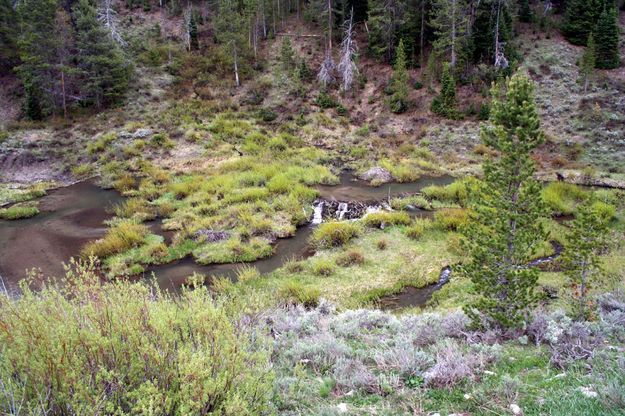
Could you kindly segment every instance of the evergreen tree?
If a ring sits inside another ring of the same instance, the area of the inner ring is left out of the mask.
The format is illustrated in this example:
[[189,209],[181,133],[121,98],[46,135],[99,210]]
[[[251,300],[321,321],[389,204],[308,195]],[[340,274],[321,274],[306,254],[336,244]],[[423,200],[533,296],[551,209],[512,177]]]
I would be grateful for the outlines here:
[[579,319],[588,319],[590,311],[588,297],[588,293],[594,279],[602,274],[600,255],[601,250],[605,247],[608,228],[608,219],[604,218],[595,208],[594,199],[590,198],[578,207],[572,226],[566,234],[565,247],[563,255],[563,263],[573,291],[572,295],[574,302],[574,315]]
[[519,0],[519,20],[522,22],[527,23],[531,23],[533,19],[533,12],[530,6],[529,1],[530,0]]
[[73,9],[77,32],[77,43],[78,53],[76,58],[82,77],[82,91],[86,102],[94,105],[98,108],[119,102],[127,89],[131,74],[131,67],[126,61],[120,49],[110,36],[106,28],[98,21],[96,9],[89,0],[79,0]]
[[516,74],[506,82],[505,90],[501,85],[494,88],[490,120],[493,125],[482,128],[481,135],[483,143],[499,153],[499,158],[484,163],[484,179],[482,184],[474,193],[469,224],[463,230],[463,246],[471,260],[460,268],[461,273],[472,281],[478,296],[474,302],[466,306],[465,310],[476,325],[486,325],[504,329],[519,326],[525,318],[528,309],[538,299],[534,292],[538,277],[538,271],[527,266],[538,248],[545,242],[547,235],[541,223],[545,210],[540,197],[541,186],[533,177],[535,169],[531,153],[544,140],[534,99],[533,83],[527,76]]
[[441,56],[449,52],[451,68],[455,68],[459,60],[460,56],[464,51],[467,41],[467,27],[469,19],[469,8],[466,0],[433,0],[433,8],[435,15],[431,23],[436,30],[437,39],[433,44]]
[[16,65],[18,60],[17,45],[17,36],[18,32],[17,17],[12,5],[11,0],[0,0],[0,71],[6,71],[11,69]]
[[289,36],[284,36],[282,41],[280,53],[280,61],[282,66],[284,70],[289,70],[293,69],[294,59],[294,53]]
[[593,76],[595,67],[596,65],[595,61],[595,57],[596,49],[594,39],[594,35],[591,33],[588,38],[588,42],[587,46],[582,55],[579,66],[580,76],[580,81],[584,87],[584,92],[586,93]]
[[20,35],[18,41],[18,45],[21,63],[17,69],[23,84],[25,95],[24,113],[31,119],[39,119],[50,114],[55,110],[54,99],[54,80],[58,79],[54,69],[58,39],[55,38],[55,20],[58,7],[57,0],[23,0],[18,3],[17,13],[20,23]]
[[567,40],[576,45],[586,45],[587,43],[589,34],[594,31],[595,27],[604,7],[604,3],[613,0],[569,0],[567,3],[564,21],[562,28],[563,33]]
[[240,74],[243,65],[247,64],[249,38],[246,24],[247,20],[245,16],[240,13],[238,1],[230,0],[217,0],[217,12],[212,21],[215,35],[215,40],[225,51],[231,57],[235,83],[237,87],[241,85]]
[[397,40],[398,28],[403,23],[403,3],[398,0],[369,0],[369,7],[367,24],[369,29],[368,34],[368,46],[370,55],[384,62],[391,62],[395,52],[395,48]]
[[391,80],[391,90],[392,94],[389,101],[390,109],[393,113],[402,113],[406,111],[408,107],[408,75],[405,50],[403,40],[400,40],[396,53],[396,57],[393,74]]
[[603,11],[597,23],[596,30],[596,41],[595,60],[596,68],[605,69],[613,69],[618,67],[620,63],[619,50],[619,34],[618,17],[616,8],[612,6],[606,6]]
[[445,63],[443,67],[443,71],[441,81],[441,93],[433,99],[431,106],[431,110],[435,113],[441,116],[451,118],[456,118],[458,114],[456,107],[456,85],[452,70],[449,64]]
[[[471,32],[472,59],[474,63],[478,63],[482,62],[490,64],[497,64],[498,67],[503,68],[507,67],[507,60],[515,54],[512,43],[513,23],[512,14],[509,9],[507,1],[497,0],[481,0],[476,10]],[[506,64],[502,64],[504,59]]]

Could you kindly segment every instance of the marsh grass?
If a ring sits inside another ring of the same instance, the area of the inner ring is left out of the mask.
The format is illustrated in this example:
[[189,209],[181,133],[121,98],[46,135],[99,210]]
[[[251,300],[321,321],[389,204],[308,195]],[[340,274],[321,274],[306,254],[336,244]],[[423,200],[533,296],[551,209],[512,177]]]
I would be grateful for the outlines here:
[[39,210],[36,206],[30,205],[24,205],[18,204],[7,208],[0,208],[0,219],[9,220],[16,220],[30,218],[39,214]]
[[144,242],[144,238],[148,235],[148,230],[146,226],[130,221],[125,221],[118,223],[108,230],[105,236],[101,239],[88,243],[82,250],[83,256],[96,256],[102,258],[113,255],[138,246]]

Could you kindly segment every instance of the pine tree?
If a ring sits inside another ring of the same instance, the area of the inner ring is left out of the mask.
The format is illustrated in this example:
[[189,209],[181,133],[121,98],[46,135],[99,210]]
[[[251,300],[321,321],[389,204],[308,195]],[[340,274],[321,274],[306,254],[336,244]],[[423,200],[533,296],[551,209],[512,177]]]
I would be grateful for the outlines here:
[[529,3],[529,0],[519,0],[519,20],[522,22],[527,23],[531,23],[533,19],[533,13]]
[[511,40],[513,31],[513,22],[511,10],[509,10],[508,1],[502,0],[483,0],[479,2],[476,10],[471,32],[472,59],[474,63],[484,62],[489,64],[493,64],[499,68],[506,68],[508,65],[508,61],[514,52]]
[[27,116],[32,119],[39,119],[50,114],[55,110],[54,95],[54,80],[58,79],[53,65],[56,61],[57,40],[54,36],[56,24],[55,20],[58,7],[57,0],[23,0],[18,3],[17,13],[20,23],[20,35],[18,41],[18,45],[21,63],[17,69],[23,84],[25,94],[24,111]]
[[449,53],[451,67],[455,68],[466,46],[467,40],[467,27],[469,16],[469,9],[466,0],[433,0],[433,8],[435,15],[431,23],[436,30],[437,39],[433,44],[441,56],[446,53]]
[[293,68],[294,60],[294,53],[289,36],[284,36],[282,42],[280,52],[280,60],[283,70],[290,70]]
[[396,57],[393,74],[391,80],[391,90],[392,94],[389,101],[390,109],[393,113],[402,113],[406,111],[408,107],[408,77],[406,57],[403,40],[400,40],[396,53]]
[[613,0],[569,0],[567,4],[564,21],[562,29],[564,36],[572,43],[576,45],[586,45],[587,43],[589,34],[594,31],[599,18],[604,7],[604,3]]
[[584,87],[584,92],[586,93],[589,85],[592,80],[594,74],[594,70],[596,65],[595,59],[596,49],[594,39],[594,35],[591,33],[588,38],[588,42],[587,46],[582,55],[579,66],[580,76],[580,81]]
[[248,32],[246,24],[247,20],[239,11],[237,2],[233,0],[217,0],[217,9],[218,11],[212,20],[216,41],[232,59],[232,65],[234,76],[234,80],[237,87],[241,85],[240,73],[243,65],[247,63],[249,41]]
[[595,201],[591,197],[579,206],[571,227],[565,238],[565,248],[562,259],[566,274],[570,281],[572,289],[572,296],[574,303],[574,315],[579,319],[588,319],[590,311],[588,297],[588,292],[593,282],[602,272],[600,256],[601,250],[605,247],[608,228],[608,219],[604,218],[595,208]]
[[118,46],[110,36],[108,30],[98,21],[96,10],[89,0],[79,0],[73,10],[77,32],[77,43],[78,53],[76,58],[82,77],[82,91],[86,102],[94,105],[98,108],[119,102],[127,89],[131,74],[131,69]]
[[11,69],[18,63],[17,43],[18,27],[16,14],[12,6],[11,0],[0,0],[0,71],[6,71]]
[[435,113],[441,116],[451,118],[456,118],[458,114],[456,107],[456,85],[452,70],[449,64],[445,63],[443,67],[443,71],[441,81],[441,93],[432,100],[431,110]]
[[616,8],[612,6],[606,6],[603,11],[597,23],[596,30],[596,43],[595,58],[596,68],[605,69],[612,69],[616,68],[620,65],[619,48],[619,34],[618,17]]
[[384,62],[391,62],[394,55],[399,26],[403,23],[403,3],[397,0],[370,0],[369,7],[367,24],[368,28],[368,42],[369,54],[378,59]]
[[474,193],[471,208],[471,222],[462,230],[463,236],[462,244],[471,260],[460,268],[461,274],[470,279],[478,296],[476,300],[464,308],[476,325],[485,325],[503,329],[520,326],[528,309],[538,299],[534,293],[539,273],[526,265],[535,254],[537,248],[546,242],[547,235],[540,222],[546,211],[540,197],[541,186],[533,177],[535,169],[531,154],[543,140],[539,118],[534,100],[534,87],[532,81],[525,75],[516,74],[506,82],[505,88],[501,85],[494,88],[490,120],[493,126],[485,126],[481,132],[483,143],[499,153],[498,159],[484,163],[484,179],[482,184]]

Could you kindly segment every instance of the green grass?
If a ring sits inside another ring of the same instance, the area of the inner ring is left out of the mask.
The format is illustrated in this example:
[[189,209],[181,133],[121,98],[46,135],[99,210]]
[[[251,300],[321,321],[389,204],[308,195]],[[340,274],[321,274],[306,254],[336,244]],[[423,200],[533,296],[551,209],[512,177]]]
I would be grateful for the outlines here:
[[572,184],[561,182],[552,182],[543,189],[541,194],[543,199],[551,211],[556,214],[574,214],[576,207],[576,205],[586,199],[589,194],[581,188]]
[[312,244],[319,248],[328,248],[342,246],[361,233],[361,227],[357,223],[345,221],[343,222],[328,222],[320,224],[313,233],[311,239]]
[[109,256],[120,253],[143,244],[145,238],[148,234],[148,229],[143,225],[128,221],[118,223],[108,230],[105,236],[101,239],[88,243],[82,250],[83,256],[95,256],[103,258]]
[[39,210],[36,206],[26,205],[15,205],[8,208],[0,209],[0,219],[9,220],[16,220],[29,218],[39,214]]

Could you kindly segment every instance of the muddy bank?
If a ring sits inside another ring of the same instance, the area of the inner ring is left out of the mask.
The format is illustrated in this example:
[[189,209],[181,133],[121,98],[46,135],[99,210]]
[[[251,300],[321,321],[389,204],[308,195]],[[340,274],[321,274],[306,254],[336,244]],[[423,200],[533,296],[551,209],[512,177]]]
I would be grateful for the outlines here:
[[403,288],[399,293],[386,296],[384,296],[376,302],[378,307],[383,310],[397,310],[410,307],[418,307],[423,308],[431,298],[433,294],[449,282],[451,278],[452,270],[450,266],[445,266],[441,271],[438,279],[436,283],[421,288],[417,288],[409,286]]

